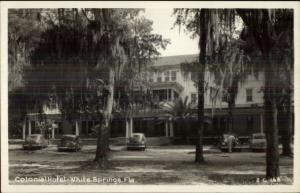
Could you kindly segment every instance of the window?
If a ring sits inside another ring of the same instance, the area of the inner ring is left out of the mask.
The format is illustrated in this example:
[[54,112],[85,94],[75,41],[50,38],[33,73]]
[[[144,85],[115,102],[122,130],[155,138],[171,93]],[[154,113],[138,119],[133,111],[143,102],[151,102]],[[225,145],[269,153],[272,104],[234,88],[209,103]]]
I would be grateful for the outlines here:
[[246,89],[246,101],[249,102],[253,101],[252,89]]
[[191,96],[191,103],[196,103],[197,101],[197,95],[194,93],[192,93]]
[[162,82],[162,74],[159,72],[157,75],[157,82]]
[[172,71],[171,74],[171,79],[172,81],[176,81],[176,75],[177,75],[176,71]]
[[170,77],[170,73],[171,72],[168,71],[164,72],[165,82],[168,82],[170,79],[169,75]]

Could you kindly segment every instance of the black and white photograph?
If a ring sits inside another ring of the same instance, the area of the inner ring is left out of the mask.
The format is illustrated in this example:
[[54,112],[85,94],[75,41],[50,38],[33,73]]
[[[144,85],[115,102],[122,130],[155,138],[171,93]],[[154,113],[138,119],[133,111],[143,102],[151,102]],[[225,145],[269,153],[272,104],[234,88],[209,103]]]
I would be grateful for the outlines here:
[[[161,191],[186,191],[195,186],[200,192],[202,187],[224,187],[223,192],[226,188],[246,186],[251,188],[264,187],[263,191],[273,190],[295,192],[300,191],[296,178],[298,155],[296,145],[299,139],[297,128],[297,78],[299,42],[299,2],[282,3],[278,2],[271,7],[252,5],[248,7],[240,1],[241,6],[220,2],[225,7],[209,7],[210,3],[190,2],[186,5],[182,2],[165,2],[161,7],[159,2],[141,2],[133,6],[126,6],[126,2],[106,4],[96,2],[86,5],[82,2],[70,3],[55,2],[31,6],[6,3],[1,5],[1,150],[2,157],[1,166],[2,185],[16,192],[24,192],[29,185],[40,192],[50,191],[56,187],[78,185],[82,188],[91,187],[93,191],[105,191],[105,187],[123,187],[118,191],[124,191],[131,186],[138,187],[134,191],[153,191],[143,185],[156,185],[164,187]],[[180,185],[180,189],[170,187]]]

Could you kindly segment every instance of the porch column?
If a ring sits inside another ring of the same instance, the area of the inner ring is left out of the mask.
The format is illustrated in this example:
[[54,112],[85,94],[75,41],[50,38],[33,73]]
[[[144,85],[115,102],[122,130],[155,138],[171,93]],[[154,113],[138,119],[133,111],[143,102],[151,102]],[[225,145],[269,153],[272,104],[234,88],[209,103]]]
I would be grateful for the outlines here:
[[130,118],[130,122],[129,133],[129,137],[131,137],[133,132],[133,118]]
[[125,122],[126,136],[124,137],[128,138],[129,136],[129,121],[126,117]]
[[78,137],[79,135],[79,127],[77,119],[75,122],[75,133]]
[[170,132],[169,136],[172,137],[174,137],[173,122],[171,119],[169,122]]
[[26,136],[26,117],[23,122],[22,129],[22,139],[25,140]]
[[171,99],[173,102],[174,98],[174,92],[171,88]]
[[264,112],[260,113],[260,132],[263,133],[264,133],[264,118],[263,113]]
[[126,124],[126,138],[127,138],[131,137],[133,129],[133,119],[131,118],[126,118],[126,122],[125,120]]
[[55,137],[55,128],[52,127],[52,139],[56,138]]
[[28,135],[31,135],[31,120],[27,120],[29,121],[28,126]]
[[167,119],[165,122],[165,136],[168,137],[169,136],[169,132],[167,131],[169,131],[169,127],[167,126],[169,126],[168,121]]

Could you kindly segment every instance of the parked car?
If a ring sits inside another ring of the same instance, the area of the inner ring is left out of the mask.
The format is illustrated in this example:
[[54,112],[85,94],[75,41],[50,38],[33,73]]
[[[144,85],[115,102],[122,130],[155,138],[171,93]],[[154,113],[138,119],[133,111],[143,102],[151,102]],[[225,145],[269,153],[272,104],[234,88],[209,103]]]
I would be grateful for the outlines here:
[[139,149],[144,151],[146,148],[146,138],[144,134],[142,133],[133,133],[131,137],[129,137],[129,139],[127,143],[127,150],[135,149]]
[[264,151],[265,151],[266,147],[266,139],[264,134],[262,133],[255,133],[253,134],[252,135],[250,145],[250,149],[253,151],[259,151],[257,150]]
[[40,134],[32,134],[27,136],[24,143],[23,144],[23,148],[24,150],[31,149],[40,149],[44,148],[48,146],[48,140],[46,140],[44,136]]
[[59,143],[58,144],[57,149],[58,147],[58,151],[79,151],[82,147],[82,142],[80,138],[78,137],[80,136],[74,135],[63,135]]
[[237,135],[235,134],[223,134],[221,137],[219,144],[219,147],[221,151],[228,151],[228,140],[229,136],[233,135],[232,136],[234,137],[232,145],[232,151],[240,151],[241,149],[240,143]]

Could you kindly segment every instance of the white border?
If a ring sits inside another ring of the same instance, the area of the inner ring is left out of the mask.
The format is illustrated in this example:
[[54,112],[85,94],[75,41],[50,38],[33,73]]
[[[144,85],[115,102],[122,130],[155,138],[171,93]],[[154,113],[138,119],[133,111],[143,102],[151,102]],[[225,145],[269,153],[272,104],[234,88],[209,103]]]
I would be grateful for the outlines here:
[[[240,2],[235,1],[225,2],[207,2],[209,1],[201,2],[192,1],[180,2],[179,1],[173,2],[169,1],[155,2],[132,1],[130,2],[120,1],[108,2],[110,1],[97,2],[93,1],[79,2],[75,2],[69,1],[65,2],[57,1],[53,2],[49,1],[45,2],[29,1],[25,2],[0,2],[1,10],[1,42],[1,130],[1,192],[259,192],[300,192],[300,178],[299,174],[300,170],[299,165],[300,162],[299,157],[300,134],[298,129],[299,125],[299,98],[300,75],[299,58],[299,50],[300,42],[299,35],[300,2],[296,1],[292,2],[282,2],[278,1],[272,2],[252,2],[248,1]],[[295,108],[295,123],[294,152],[295,156],[294,161],[294,184],[292,185],[214,185],[131,185],[79,185],[26,185],[8,185],[8,178],[8,112],[8,100],[7,95],[8,91],[7,84],[8,80],[7,53],[8,49],[7,40],[7,10],[10,8],[68,8],[94,8],[98,7],[107,8],[169,8],[222,8],[294,8],[294,22],[295,26],[294,30],[295,34],[294,42],[295,46],[295,68],[294,72],[295,94],[294,100]]]

